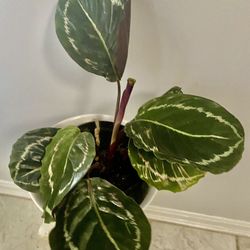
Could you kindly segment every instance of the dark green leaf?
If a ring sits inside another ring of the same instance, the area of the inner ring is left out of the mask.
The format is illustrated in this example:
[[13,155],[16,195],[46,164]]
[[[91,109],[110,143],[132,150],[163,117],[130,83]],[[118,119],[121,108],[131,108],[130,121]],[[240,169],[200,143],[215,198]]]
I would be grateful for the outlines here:
[[139,107],[138,114],[143,113],[144,113],[153,105],[154,105],[155,102],[160,98],[164,97],[165,99],[174,97],[174,96],[176,97],[178,95],[182,95],[183,93],[180,87],[175,86],[175,87],[172,88],[165,93],[160,97],[157,97],[152,99],[148,101],[142,106],[140,108]]
[[141,149],[136,148],[130,140],[129,147],[129,155],[132,165],[136,170],[141,179],[142,179],[150,185],[155,187],[160,190],[169,190],[173,192],[180,192],[185,190],[195,184],[205,175],[204,172],[190,165],[164,160],[157,159],[152,152],[147,152]]
[[151,234],[150,224],[137,203],[132,199],[127,196],[120,190],[105,180],[99,178],[87,179],[81,181],[69,196],[63,207],[58,210],[56,218],[56,225],[50,234],[49,238],[50,244],[52,250],[63,250],[70,249],[91,250],[97,249],[106,250],[145,250],[149,249]]
[[84,69],[95,74],[103,76],[108,80],[113,82],[121,79],[126,63],[128,50],[130,23],[130,16],[131,0],[59,0],[55,18],[57,35],[61,43],[64,48],[74,61],[75,61]]
[[64,197],[77,183],[86,173],[90,167],[95,156],[95,142],[92,134],[87,132],[81,133],[77,127],[71,126],[65,127],[67,128],[60,129],[49,145],[46,149],[46,153],[42,161],[42,165],[41,172],[42,176],[40,180],[40,189],[44,202],[45,200],[44,213],[45,222],[50,222],[53,218],[52,213],[54,208],[62,201]]
[[56,133],[58,129],[54,128],[42,128],[27,132],[20,138],[17,141],[13,146],[9,165],[10,173],[13,180],[18,186],[25,190],[32,192],[38,192],[39,190],[40,169],[42,164],[41,161],[45,153],[45,147],[49,144],[53,137]]
[[230,170],[241,158],[244,146],[244,131],[242,126],[238,120],[224,108],[218,104],[210,100],[201,97],[183,94],[179,91],[175,92],[170,92],[147,103],[140,109],[135,119],[126,125],[126,132],[129,137],[133,139],[135,146],[144,150],[152,152],[158,159],[167,160],[198,167],[202,170],[211,172],[216,174]]

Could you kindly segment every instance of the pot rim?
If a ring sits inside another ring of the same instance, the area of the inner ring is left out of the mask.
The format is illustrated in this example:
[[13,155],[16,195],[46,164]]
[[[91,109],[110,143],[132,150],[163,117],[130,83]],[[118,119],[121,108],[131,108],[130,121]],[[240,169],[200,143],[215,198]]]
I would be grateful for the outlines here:
[[[63,128],[69,125],[73,125],[78,126],[84,123],[97,121],[104,121],[113,122],[114,120],[113,116],[104,114],[84,114],[65,119],[53,125],[53,127]],[[144,209],[151,203],[155,196],[157,192],[157,189],[151,186],[149,186],[149,190],[144,199],[140,205],[141,208]],[[29,194],[32,200],[41,212],[43,212],[43,202],[39,193],[33,193],[29,192]],[[124,126],[127,122],[125,119],[122,123]]]

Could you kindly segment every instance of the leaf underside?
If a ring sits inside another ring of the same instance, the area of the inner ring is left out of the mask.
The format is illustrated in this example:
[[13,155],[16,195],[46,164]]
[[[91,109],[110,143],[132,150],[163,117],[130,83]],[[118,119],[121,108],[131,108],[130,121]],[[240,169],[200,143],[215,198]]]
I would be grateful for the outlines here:
[[128,51],[130,23],[131,0],[59,0],[57,7],[55,19],[56,27],[56,32],[60,42],[71,58],[83,68],[88,71],[104,77],[109,81],[113,82],[121,79],[126,63]]
[[69,196],[63,207],[58,209],[56,219],[56,226],[51,232],[49,238],[50,245],[52,250],[63,250],[70,249],[91,250],[95,249],[110,250],[145,250],[149,249],[151,234],[150,224],[137,203],[132,199],[127,196],[120,190],[105,180],[98,178],[83,179],[77,186]]
[[[154,183],[153,179],[158,175],[158,178],[167,178],[162,176],[166,173],[168,168],[167,163],[174,164],[187,172],[191,171],[195,175],[192,169],[217,174],[228,171],[234,167],[241,158],[244,147],[244,131],[242,126],[238,120],[224,108],[215,102],[202,97],[183,94],[179,88],[175,87],[162,96],[149,101],[140,108],[135,118],[124,127],[127,134],[131,139],[135,147],[131,147],[132,162],[134,167],[139,171],[139,175],[144,177],[147,172],[148,182]],[[138,167],[149,155],[153,158],[149,162],[151,169],[151,178],[149,172],[149,168],[145,167]],[[155,187],[163,187],[166,183],[158,184]],[[141,159],[137,154],[141,154]],[[163,165],[165,170],[161,170]]]
[[39,180],[41,176],[40,170],[42,164],[41,162],[44,155],[46,146],[48,145],[58,130],[57,128],[42,128],[27,132],[20,138],[17,141],[13,146],[9,165],[10,173],[13,180],[18,186],[27,191],[32,192],[39,192]]
[[42,165],[41,172],[42,176],[40,180],[40,191],[44,201],[45,201],[44,208],[44,217],[46,223],[54,220],[53,215],[53,210],[63,199],[66,195],[87,172],[90,167],[95,156],[95,142],[91,133],[85,132],[81,133],[78,127],[72,126],[65,127],[67,128],[60,129],[49,145],[46,149],[46,153],[42,161]]

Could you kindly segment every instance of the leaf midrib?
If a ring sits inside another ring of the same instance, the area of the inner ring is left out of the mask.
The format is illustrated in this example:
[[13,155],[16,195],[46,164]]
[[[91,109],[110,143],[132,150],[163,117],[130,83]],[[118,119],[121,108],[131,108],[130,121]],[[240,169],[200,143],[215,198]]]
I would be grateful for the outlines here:
[[102,45],[103,45],[104,49],[106,52],[109,59],[110,63],[112,67],[112,69],[117,79],[115,80],[119,80],[119,76],[118,75],[114,64],[110,54],[109,50],[103,37],[100,31],[97,27],[92,18],[91,18],[86,10],[79,0],[77,0],[77,2],[82,10],[84,14],[91,24],[93,28],[100,40]]
[[[146,122],[150,123],[154,125],[156,125],[167,128],[168,129],[183,135],[196,138],[212,138],[219,139],[228,140],[229,138],[221,136],[215,135],[207,135],[191,134],[189,133],[172,127],[168,125],[155,121],[146,119],[136,119],[134,122]],[[131,125],[132,126],[133,126],[133,121]]]
[[[72,149],[75,143],[75,142],[77,139],[80,133],[76,135],[75,138],[74,138],[69,146],[67,154],[65,159],[65,163],[63,167],[63,171],[61,175],[61,179],[64,175],[67,167],[65,166],[68,166],[68,160]],[[71,166],[72,168],[73,170],[73,166]]]
[[109,231],[102,219],[100,214],[98,210],[94,195],[92,188],[92,185],[91,180],[88,179],[87,181],[88,183],[88,191],[90,195],[90,201],[92,205],[97,216],[99,222],[103,230],[107,237],[113,245],[114,246],[116,250],[121,250],[117,244],[116,243]]

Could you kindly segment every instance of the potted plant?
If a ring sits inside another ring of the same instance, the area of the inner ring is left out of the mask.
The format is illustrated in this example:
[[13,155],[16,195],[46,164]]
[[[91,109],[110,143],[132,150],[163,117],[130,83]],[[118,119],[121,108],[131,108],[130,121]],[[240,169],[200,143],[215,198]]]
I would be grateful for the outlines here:
[[55,19],[57,36],[62,45],[75,62],[89,72],[105,77],[107,81],[116,83],[118,91],[116,109],[113,120],[92,119],[88,122],[75,123],[75,120],[66,121],[67,125],[36,129],[26,133],[14,144],[10,160],[9,169],[14,182],[23,189],[37,194],[41,197],[43,206],[43,217],[46,223],[57,221],[49,236],[51,249],[89,249],[116,249],[149,249],[151,234],[150,225],[141,208],[140,204],[148,191],[148,186],[152,186],[160,190],[169,190],[175,192],[183,191],[196,183],[208,172],[218,174],[231,170],[241,158],[244,147],[244,130],[239,121],[223,107],[217,103],[202,97],[184,94],[179,87],[174,87],[161,96],[150,100],[141,107],[133,120],[122,125],[124,113],[135,82],[131,77],[127,81],[127,85],[121,97],[121,81],[127,58],[130,24],[131,0],[58,0]]

